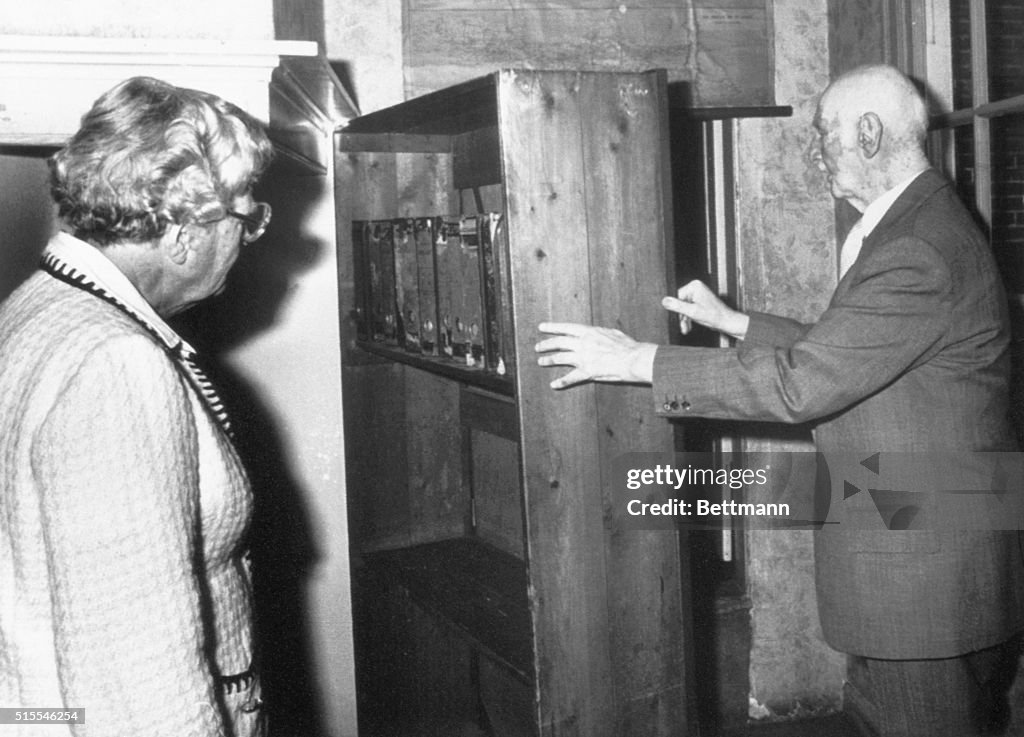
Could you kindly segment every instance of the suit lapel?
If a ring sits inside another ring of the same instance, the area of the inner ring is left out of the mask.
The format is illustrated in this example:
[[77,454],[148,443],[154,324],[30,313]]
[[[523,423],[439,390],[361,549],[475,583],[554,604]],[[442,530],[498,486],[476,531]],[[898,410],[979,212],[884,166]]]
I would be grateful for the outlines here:
[[951,185],[943,176],[933,169],[927,169],[919,175],[895,201],[878,224],[864,240],[858,258],[837,285],[832,299],[845,293],[859,272],[860,264],[864,256],[870,253],[879,244],[897,237],[906,217],[920,207],[923,203],[940,190]]

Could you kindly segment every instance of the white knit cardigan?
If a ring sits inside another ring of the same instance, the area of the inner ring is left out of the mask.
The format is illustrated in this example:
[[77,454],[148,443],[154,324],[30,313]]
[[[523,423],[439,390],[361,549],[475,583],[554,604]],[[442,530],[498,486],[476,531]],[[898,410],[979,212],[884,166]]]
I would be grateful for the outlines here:
[[252,676],[251,585],[243,541],[251,514],[251,490],[238,456],[205,400],[171,358],[162,337],[172,340],[173,332],[161,321],[158,332],[81,285],[103,283],[102,275],[90,280],[89,257],[74,265],[76,249],[93,248],[62,234],[53,244],[64,256],[52,261],[63,274],[77,274],[77,287],[39,270],[0,307],[0,706],[35,708],[75,707],[85,709],[85,725],[22,727],[16,734],[146,737],[248,736],[259,732],[258,681]]

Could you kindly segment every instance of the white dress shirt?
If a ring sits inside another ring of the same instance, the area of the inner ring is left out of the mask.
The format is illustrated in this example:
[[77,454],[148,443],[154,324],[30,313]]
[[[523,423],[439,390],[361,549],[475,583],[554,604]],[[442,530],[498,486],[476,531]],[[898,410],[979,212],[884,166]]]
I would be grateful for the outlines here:
[[918,172],[884,193],[869,204],[858,221],[854,224],[843,243],[840,254],[839,279],[843,278],[858,256],[864,239],[869,236],[874,229],[883,218],[896,200],[915,179],[922,173]]

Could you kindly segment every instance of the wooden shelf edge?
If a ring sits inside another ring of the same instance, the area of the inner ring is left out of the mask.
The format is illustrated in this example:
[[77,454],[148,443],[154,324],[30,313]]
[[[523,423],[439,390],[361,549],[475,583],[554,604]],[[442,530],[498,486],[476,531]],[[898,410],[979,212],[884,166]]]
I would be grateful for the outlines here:
[[411,353],[398,348],[369,341],[359,340],[356,345],[368,353],[385,358],[473,386],[479,387],[509,397],[514,396],[514,383],[512,375],[499,375],[486,369],[471,367],[458,363],[455,359]]
[[523,683],[532,684],[534,680],[532,622],[528,597],[528,574],[525,562],[482,541],[466,537],[416,545],[406,548],[370,553],[364,558],[369,567],[392,583],[402,586],[417,604],[449,626],[482,654],[503,667]]
[[790,106],[725,107],[691,107],[683,105],[674,105],[670,107],[670,113],[677,113],[688,119],[697,120],[718,120],[752,118],[791,117],[794,109]]

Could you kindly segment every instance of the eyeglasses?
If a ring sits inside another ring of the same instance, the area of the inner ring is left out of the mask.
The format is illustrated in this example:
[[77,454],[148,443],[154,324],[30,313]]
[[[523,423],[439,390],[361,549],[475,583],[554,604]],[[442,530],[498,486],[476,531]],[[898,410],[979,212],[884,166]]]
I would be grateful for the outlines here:
[[248,244],[254,242],[263,235],[271,219],[272,213],[271,205],[264,202],[257,202],[253,211],[249,215],[229,210],[226,215],[236,218],[242,222],[244,226],[242,236],[243,241]]

